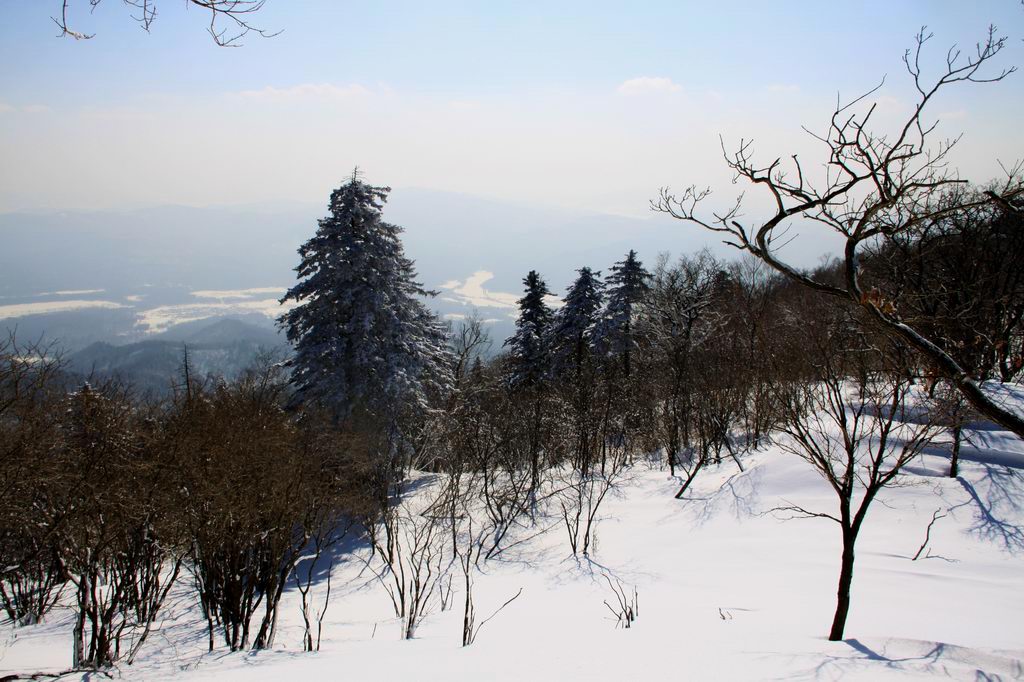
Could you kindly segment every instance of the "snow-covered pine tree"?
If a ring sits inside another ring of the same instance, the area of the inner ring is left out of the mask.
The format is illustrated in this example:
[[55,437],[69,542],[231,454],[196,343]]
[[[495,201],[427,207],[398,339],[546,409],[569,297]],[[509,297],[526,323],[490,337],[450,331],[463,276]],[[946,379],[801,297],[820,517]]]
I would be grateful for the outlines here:
[[504,344],[510,350],[510,361],[508,379],[509,386],[514,389],[534,387],[543,382],[547,376],[550,368],[548,348],[548,334],[553,318],[552,312],[545,300],[550,293],[545,282],[536,271],[530,271],[524,280],[525,294],[518,302],[520,312],[516,324],[516,331]]
[[610,273],[605,280],[606,290],[606,307],[594,333],[595,345],[600,356],[606,360],[621,360],[625,375],[630,375],[632,353],[637,344],[635,325],[633,324],[636,307],[648,294],[651,274],[644,268],[635,251],[630,249],[625,260],[617,263],[610,268]]
[[600,432],[595,404],[597,386],[594,360],[593,333],[600,317],[602,300],[602,286],[599,275],[586,266],[578,270],[578,277],[569,288],[562,307],[556,315],[551,334],[552,379],[559,394],[570,409],[571,421],[564,424],[572,432],[574,442],[574,465],[581,475],[588,476],[596,453],[600,446],[599,440]]
[[299,304],[279,319],[296,351],[290,363],[297,401],[317,401],[343,419],[358,407],[383,418],[403,409],[427,407],[429,395],[450,388],[452,357],[447,345],[445,328],[420,299],[434,295],[417,282],[414,263],[404,255],[399,226],[382,221],[381,212],[391,188],[368,186],[354,172],[350,180],[331,194],[328,217],[321,219],[316,234],[299,248],[300,264],[296,269],[299,281],[280,301]]
[[553,318],[552,312],[545,300],[550,293],[545,282],[537,272],[531,270],[523,281],[526,294],[518,301],[519,313],[516,323],[516,332],[503,344],[510,349],[506,380],[515,400],[520,402],[530,415],[526,431],[530,465],[531,469],[530,496],[535,501],[540,482],[541,454],[543,449],[545,414],[545,406],[548,390],[547,380],[550,367],[548,336]]
[[578,277],[568,290],[563,306],[556,315],[551,333],[551,351],[552,373],[557,376],[579,368],[590,357],[593,350],[594,334],[600,315],[603,296],[599,272],[594,272],[588,267],[583,267],[578,272]]

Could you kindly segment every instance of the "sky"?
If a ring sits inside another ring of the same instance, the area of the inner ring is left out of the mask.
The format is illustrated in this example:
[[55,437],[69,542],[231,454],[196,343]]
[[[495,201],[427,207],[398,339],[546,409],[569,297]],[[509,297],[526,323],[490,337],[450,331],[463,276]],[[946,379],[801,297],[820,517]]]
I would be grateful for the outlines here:
[[[914,92],[900,59],[923,24],[935,35],[925,51],[926,72],[935,73],[953,43],[970,50],[993,22],[1010,39],[995,68],[1024,65],[1024,9],[1019,2],[620,2],[349,2],[345,0],[269,0],[253,21],[276,37],[248,36],[238,48],[218,48],[205,31],[207,16],[177,0],[156,0],[158,15],[147,35],[131,18],[131,9],[118,0],[103,0],[91,14],[88,0],[70,0],[69,25],[96,37],[82,41],[55,37],[59,0],[0,0],[0,211],[104,209],[172,204],[195,206],[324,201],[357,165],[375,184],[433,189],[588,212],[644,217],[660,186],[708,185],[717,190],[713,200],[728,204],[738,191],[721,159],[720,137],[730,149],[742,138],[753,138],[759,159],[800,153],[807,163],[821,162],[820,151],[800,126],[821,130],[838,97],[852,97],[887,79],[878,96],[880,125],[893,125],[911,107]],[[965,135],[952,160],[966,178],[984,182],[1024,155],[1018,120],[1024,102],[1023,71],[998,84],[962,86],[943,93],[930,110],[942,136]]]

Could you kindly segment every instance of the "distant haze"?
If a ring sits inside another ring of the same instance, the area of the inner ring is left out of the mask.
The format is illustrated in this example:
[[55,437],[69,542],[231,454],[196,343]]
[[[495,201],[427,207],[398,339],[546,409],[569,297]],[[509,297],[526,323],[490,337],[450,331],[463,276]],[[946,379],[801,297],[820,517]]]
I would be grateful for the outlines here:
[[[1024,11],[1019,2],[975,3],[940,0],[757,3],[662,0],[624,4],[587,1],[494,3],[352,2],[341,0],[272,0],[258,13],[258,26],[284,31],[270,40],[251,37],[238,49],[216,48],[205,31],[205,16],[174,0],[162,0],[150,33],[140,30],[124,3],[108,0],[91,11],[87,0],[71,1],[69,20],[93,40],[56,39],[51,16],[61,5],[55,0],[4,0],[0,5],[0,137],[0,211],[133,208],[165,204],[201,206],[293,201],[316,205],[358,165],[373,183],[451,191],[569,210],[641,217],[660,186],[713,186],[712,208],[727,207],[740,191],[723,162],[719,135],[729,151],[746,138],[760,163],[801,153],[806,173],[819,174],[823,148],[800,127],[823,132],[839,94],[847,101],[887,80],[874,98],[877,129],[890,132],[911,109],[916,93],[900,59],[923,25],[936,34],[922,56],[926,79],[935,76],[952,44],[970,54],[991,23],[1010,39],[993,69],[1024,65]],[[984,182],[1024,155],[1018,120],[1024,99],[1020,72],[1001,84],[953,86],[933,102],[925,119],[940,122],[935,139],[967,134],[950,160],[968,178]],[[748,194],[752,217],[766,197],[756,190]]]
[[[122,2],[69,2],[69,22],[92,40],[56,39],[51,18],[59,1],[4,0],[0,10],[0,102],[0,325],[59,339],[71,348],[98,341],[135,342],[189,321],[230,318],[271,326],[281,293],[294,283],[295,249],[314,232],[331,192],[359,166],[367,182],[396,187],[384,218],[406,228],[405,243],[439,314],[454,321],[478,308],[499,341],[509,332],[525,272],[536,268],[560,295],[581,265],[604,271],[632,248],[650,265],[660,252],[735,254],[701,229],[650,213],[649,204],[661,187],[711,187],[707,212],[727,210],[745,192],[740,221],[751,226],[774,209],[765,188],[736,185],[723,156],[752,138],[753,161],[764,166],[799,153],[806,180],[822,180],[828,151],[810,133],[823,134],[835,107],[884,83],[868,100],[875,132],[892,134],[912,111],[918,95],[901,59],[924,24],[934,35],[922,54],[923,78],[934,79],[953,44],[969,55],[993,23],[1009,41],[983,78],[1024,62],[1024,8],[1016,2],[978,4],[938,1],[823,3],[676,2],[442,3],[271,0],[261,7],[255,23],[279,34],[266,40],[250,35],[239,49],[217,48],[208,36],[203,12],[186,11],[186,3],[162,0],[150,32],[142,31]],[[1001,83],[951,86],[930,103],[924,124],[937,123],[934,141],[964,136],[947,160],[964,178],[985,183],[1024,156],[1019,116],[1024,104],[1019,72]],[[811,266],[837,246],[824,228],[797,224],[787,254],[798,266]]]
[[[0,238],[9,247],[0,252],[0,325],[59,338],[72,349],[97,340],[132,343],[192,320],[231,317],[269,325],[283,310],[277,302],[295,281],[296,248],[314,233],[325,207],[296,205],[276,208],[259,207],[206,208],[165,207],[119,211],[0,214]],[[535,268],[546,278],[554,295],[562,294],[581,266],[605,270],[633,248],[651,266],[661,251],[678,255],[708,248],[726,258],[738,253],[699,228],[659,216],[643,219],[574,212],[419,189],[395,189],[384,211],[385,219],[405,227],[403,241],[425,287],[439,293],[429,304],[448,320],[458,320],[475,310],[492,325],[494,338],[500,342],[511,330],[525,274]],[[813,266],[823,254],[821,242],[795,242],[790,254],[800,265]]]

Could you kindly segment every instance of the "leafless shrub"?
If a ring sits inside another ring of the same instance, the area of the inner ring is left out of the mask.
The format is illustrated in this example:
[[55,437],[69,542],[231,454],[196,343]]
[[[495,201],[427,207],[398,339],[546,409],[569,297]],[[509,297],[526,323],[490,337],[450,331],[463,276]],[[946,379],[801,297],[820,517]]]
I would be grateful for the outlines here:
[[471,588],[467,586],[466,599],[466,606],[463,627],[463,646],[468,646],[474,643],[480,631],[484,625],[495,617],[522,594],[524,588],[519,588],[517,592],[500,606],[492,612],[489,616],[479,623],[476,622],[476,613]]
[[7,618],[16,624],[38,623],[57,601],[64,582],[62,568],[55,552],[54,533],[65,521],[55,506],[52,495],[59,483],[60,470],[50,452],[58,437],[60,416],[63,408],[62,357],[54,348],[36,343],[19,343],[13,333],[0,340],[0,603]]
[[594,539],[600,508],[607,495],[621,483],[623,476],[623,466],[607,467],[603,474],[598,471],[581,472],[574,469],[562,469],[556,473],[554,498],[558,503],[571,550],[573,555],[588,556]]
[[8,619],[16,625],[29,625],[39,623],[58,601],[63,591],[64,585],[63,574],[60,563],[52,553],[32,547],[33,539],[26,538],[23,545],[30,557],[22,560],[21,565],[6,572],[0,584],[0,603]]
[[[927,526],[924,540],[911,560],[914,561],[918,560],[927,547],[930,541],[930,534],[933,527],[937,520],[944,518],[949,514],[943,513],[941,509],[936,509],[933,513],[932,518]],[[930,549],[929,554],[924,557],[929,559],[930,553]]]
[[463,374],[443,416],[444,463],[440,467],[449,478],[449,490],[446,494],[450,517],[467,492],[466,486],[471,486],[475,497],[482,503],[479,511],[486,517],[476,527],[487,530],[482,535],[484,557],[489,559],[499,554],[509,533],[532,523],[544,472],[533,467],[541,461],[533,457],[534,448],[544,449],[549,421],[542,411],[538,428],[534,412],[522,410],[524,395],[510,394],[503,388],[497,366],[486,367],[480,362],[475,362],[471,371]]
[[[222,383],[211,389],[188,384],[179,395],[169,425],[169,442],[183,468],[185,499],[184,514],[190,551],[190,566],[207,624],[210,649],[214,647],[217,630],[228,649],[267,648],[273,644],[281,595],[301,554],[315,536],[323,549],[332,541],[335,525],[365,489],[360,485],[366,479],[347,458],[359,440],[335,435],[332,425],[314,412],[291,414],[285,410],[285,382],[274,365],[252,369],[232,384]],[[252,620],[262,610],[256,634],[250,631]]]
[[[452,549],[462,574],[464,591],[462,631],[462,646],[469,646],[474,642],[482,627],[521,595],[521,589],[478,624],[474,592],[475,578],[485,548],[495,549],[489,542],[493,535],[492,519],[485,511],[488,505],[481,500],[480,493],[484,479],[482,475],[471,471],[463,471],[467,462],[456,455],[448,459],[447,481],[442,493],[434,503],[432,509],[447,514],[447,521],[451,530]],[[448,574],[447,599],[450,599],[452,576]],[[446,598],[442,591],[442,611]]]
[[[338,518],[332,513],[327,513],[321,524],[315,528],[303,555],[296,560],[293,575],[294,581],[301,598],[301,611],[304,626],[303,639],[303,650],[307,652],[319,651],[323,629],[323,621],[330,603],[333,570],[335,561],[333,556],[328,558],[328,565],[326,569],[325,588],[321,605],[314,611],[312,600],[312,590],[317,578],[317,572],[325,553],[345,537],[354,523],[349,519],[343,520]],[[315,639],[313,629],[314,622],[316,626]],[[304,561],[306,570],[301,570]]]
[[630,629],[639,615],[638,600],[638,591],[635,585],[631,591],[627,591],[619,579],[615,578],[614,582],[609,574],[601,573],[613,595],[615,602],[614,607],[607,599],[603,603],[616,619],[616,628]]
[[87,384],[69,396],[56,453],[63,476],[54,494],[55,506],[67,520],[55,533],[56,551],[65,576],[75,591],[76,613],[73,647],[74,669],[105,669],[124,657],[130,664],[144,643],[182,564],[175,524],[165,516],[174,487],[169,469],[161,463],[161,451],[156,445],[159,433],[152,421],[142,419],[127,390],[114,382],[94,388]]
[[402,639],[412,639],[422,621],[430,612],[435,593],[444,574],[443,568],[446,520],[443,515],[433,513],[430,506],[423,512],[414,511],[397,499],[381,511],[378,520],[371,526],[370,539],[374,555],[381,568],[376,571],[377,577],[391,600],[395,615],[402,620]]

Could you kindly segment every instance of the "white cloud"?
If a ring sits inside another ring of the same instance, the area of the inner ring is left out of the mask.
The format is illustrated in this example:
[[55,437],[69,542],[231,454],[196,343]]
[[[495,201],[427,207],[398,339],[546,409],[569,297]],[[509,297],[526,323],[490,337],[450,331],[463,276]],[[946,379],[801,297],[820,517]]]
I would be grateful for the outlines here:
[[143,328],[145,333],[159,333],[181,323],[199,320],[222,315],[262,314],[270,318],[276,318],[295,305],[291,303],[282,306],[275,297],[268,299],[246,300],[230,303],[225,302],[171,305],[163,306],[143,311],[139,314],[136,325]]
[[259,288],[254,288],[235,290],[202,290],[192,291],[191,295],[198,298],[223,300],[224,299],[251,299],[263,295],[282,295],[286,292],[286,288],[282,287],[261,287]]
[[[443,315],[444,320],[457,321],[467,320],[468,315],[460,313],[448,313]],[[485,318],[480,320],[484,324],[494,324],[504,321],[499,318]],[[509,315],[513,319],[517,318],[517,313],[515,311]]]
[[31,315],[65,312],[88,309],[115,309],[127,307],[116,302],[99,300],[66,300],[46,302],[8,305],[0,306],[0,319],[19,317]]
[[452,280],[442,284],[440,288],[451,291],[454,296],[445,298],[442,300],[483,308],[511,309],[516,307],[519,296],[511,293],[489,291],[482,285],[495,277],[492,272],[481,270],[473,273],[464,283],[458,280]]
[[372,92],[360,84],[339,85],[324,83],[315,84],[307,83],[281,88],[270,86],[257,90],[242,91],[237,94],[244,98],[251,99],[282,102],[308,98],[338,100],[368,95]]
[[467,111],[472,112],[481,110],[482,104],[479,100],[467,99],[460,99],[456,100],[452,100],[448,102],[448,106],[452,109],[458,111]]
[[632,96],[650,94],[679,92],[683,88],[666,77],[659,77],[643,76],[627,80],[618,86],[617,90],[618,94],[626,96]]
[[125,295],[125,300],[135,303],[142,301],[144,297],[143,295]]
[[907,104],[900,98],[888,95],[881,95],[876,97],[872,100],[878,111],[888,113],[893,113],[897,114],[907,110]]
[[20,106],[15,106],[4,102],[0,102],[0,114],[20,111],[26,113],[45,113],[51,111],[50,107],[39,104],[35,104]]
[[105,289],[82,289],[80,290],[59,290],[51,292],[44,292],[36,295],[41,296],[68,296],[83,295],[96,294],[105,292]]
[[[460,280],[450,280],[438,287],[447,291],[452,295],[440,297],[441,301],[479,308],[494,308],[511,311],[507,315],[514,320],[518,315],[518,301],[521,295],[513,293],[491,291],[482,286],[495,277],[491,271],[480,270],[475,272],[464,282]],[[559,308],[565,303],[557,296],[550,294],[545,297],[545,302],[552,308]],[[458,319],[457,314],[445,315],[450,319]],[[489,318],[484,322],[496,322],[495,318]]]

